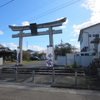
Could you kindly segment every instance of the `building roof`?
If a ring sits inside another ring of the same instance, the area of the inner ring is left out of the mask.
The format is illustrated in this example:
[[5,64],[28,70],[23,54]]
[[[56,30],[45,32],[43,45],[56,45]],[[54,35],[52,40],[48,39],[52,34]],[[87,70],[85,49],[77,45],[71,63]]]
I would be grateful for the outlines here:
[[98,23],[87,27],[80,30],[80,34],[79,35],[78,40],[79,42],[82,35],[84,30],[91,28],[95,26],[100,25],[100,23]]
[[1,43],[0,45],[0,52],[12,52],[8,47],[4,47]]
[[0,45],[0,48],[4,47],[1,43]]

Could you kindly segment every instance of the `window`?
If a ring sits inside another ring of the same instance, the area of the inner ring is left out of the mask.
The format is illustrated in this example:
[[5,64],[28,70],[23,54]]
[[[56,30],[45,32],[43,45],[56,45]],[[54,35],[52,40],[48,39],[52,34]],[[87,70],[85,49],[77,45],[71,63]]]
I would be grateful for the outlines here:
[[89,53],[86,53],[85,56],[89,56]]
[[93,34],[93,37],[95,37],[95,34]]
[[89,37],[91,37],[91,34],[89,34]]

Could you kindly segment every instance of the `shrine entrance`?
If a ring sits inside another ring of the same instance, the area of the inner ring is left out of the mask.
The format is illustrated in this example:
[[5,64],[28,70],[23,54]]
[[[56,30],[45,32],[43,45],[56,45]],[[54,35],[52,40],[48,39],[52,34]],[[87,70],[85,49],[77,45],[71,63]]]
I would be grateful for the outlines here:
[[[13,26],[9,25],[9,29],[10,27],[12,31],[19,31],[19,33],[11,36],[13,37],[11,38],[19,38],[19,42],[20,52],[20,64],[22,64],[22,49],[23,41],[23,37],[36,36],[45,35],[49,35],[49,45],[52,45],[53,47],[53,34],[57,34],[62,33],[62,29],[58,30],[53,30],[53,27],[63,26],[62,25],[66,20],[66,18],[62,18],[64,19],[59,19],[61,20],[51,22],[39,24],[33,23],[29,25],[25,26]],[[43,28],[48,28],[48,30],[47,31],[37,32],[39,31],[37,30]],[[26,33],[22,32],[25,30],[31,30],[31,33]]]

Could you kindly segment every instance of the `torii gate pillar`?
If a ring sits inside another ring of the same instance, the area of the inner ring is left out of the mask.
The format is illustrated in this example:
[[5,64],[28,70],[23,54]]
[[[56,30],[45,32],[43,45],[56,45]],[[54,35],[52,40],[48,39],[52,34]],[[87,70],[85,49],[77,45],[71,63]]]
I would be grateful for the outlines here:
[[22,48],[23,40],[23,36],[22,38],[23,31],[19,31],[21,32],[18,34],[20,34],[19,38],[19,42],[20,52],[20,64],[22,64]]
[[52,27],[50,25],[49,30],[49,45],[53,45],[53,38]]
[[13,32],[14,31],[20,31],[20,33],[18,34],[12,35],[12,38],[19,38],[19,42],[20,52],[20,64],[22,64],[22,45],[23,37],[34,36],[45,35],[49,35],[49,45],[52,45],[53,47],[53,34],[57,34],[62,33],[62,32],[61,28],[60,30],[52,30],[52,27],[55,27],[62,26],[62,25],[66,20],[66,18],[62,18],[64,19],[61,19],[57,21],[40,24],[37,24],[37,29],[43,28],[47,28],[50,30],[48,31],[49,30],[46,31],[38,32],[38,34],[24,33],[23,34],[23,30],[30,30],[30,25],[24,26],[10,26],[9,24],[9,28],[11,28]]

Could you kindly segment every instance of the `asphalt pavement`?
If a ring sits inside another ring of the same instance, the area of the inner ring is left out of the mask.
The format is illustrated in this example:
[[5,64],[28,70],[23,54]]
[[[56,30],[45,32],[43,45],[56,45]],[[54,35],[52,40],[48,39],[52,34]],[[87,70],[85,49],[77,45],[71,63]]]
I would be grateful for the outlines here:
[[52,88],[48,86],[36,86],[26,85],[22,85],[6,84],[0,84],[0,100],[99,100],[100,98],[100,91],[94,90],[81,90],[62,88]]
[[[28,68],[34,67],[38,68],[42,67],[46,67],[46,61],[39,61],[38,63],[34,63],[26,64],[21,64],[23,65],[18,67],[30,67]],[[0,67],[15,67],[15,64],[5,64]]]

